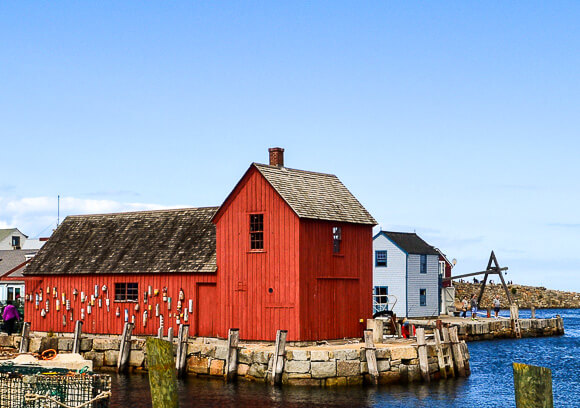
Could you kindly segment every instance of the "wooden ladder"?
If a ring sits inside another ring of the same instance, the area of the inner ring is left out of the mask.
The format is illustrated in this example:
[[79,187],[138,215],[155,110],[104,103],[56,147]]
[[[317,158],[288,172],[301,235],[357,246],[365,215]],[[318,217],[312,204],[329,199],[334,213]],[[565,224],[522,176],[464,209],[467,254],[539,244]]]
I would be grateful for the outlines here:
[[521,339],[522,337],[521,333],[521,329],[519,319],[519,313],[518,306],[514,304],[510,306],[510,316],[512,320],[512,325],[516,338]]
[[446,328],[442,328],[443,336],[443,341],[441,341],[441,337],[438,329],[436,327],[434,331],[435,338],[439,369],[442,377],[445,378],[449,376],[453,377],[455,376],[453,360],[448,329]]

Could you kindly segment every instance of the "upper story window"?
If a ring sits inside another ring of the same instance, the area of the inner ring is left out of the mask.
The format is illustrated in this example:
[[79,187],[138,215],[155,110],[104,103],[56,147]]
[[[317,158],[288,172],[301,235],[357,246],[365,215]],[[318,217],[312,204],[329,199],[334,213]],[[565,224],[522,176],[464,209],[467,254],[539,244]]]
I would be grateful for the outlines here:
[[425,255],[420,255],[420,273],[426,274],[427,272],[427,256]]
[[12,236],[12,246],[17,248],[18,250],[20,246],[20,237],[18,236]]
[[375,266],[380,267],[386,267],[387,265],[387,251],[385,250],[379,250],[375,251]]
[[250,214],[250,250],[260,250],[264,249],[264,231],[263,214]]
[[115,301],[138,301],[139,294],[138,291],[138,283],[115,283]]
[[337,254],[341,252],[342,231],[341,227],[333,227],[332,231],[333,237],[333,253]]

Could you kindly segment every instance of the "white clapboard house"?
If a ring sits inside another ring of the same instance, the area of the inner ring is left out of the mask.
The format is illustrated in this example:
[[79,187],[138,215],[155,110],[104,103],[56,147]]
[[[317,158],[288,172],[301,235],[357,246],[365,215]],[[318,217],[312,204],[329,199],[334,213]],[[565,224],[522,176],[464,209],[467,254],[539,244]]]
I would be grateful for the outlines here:
[[385,310],[390,310],[400,317],[418,317],[439,316],[439,252],[414,233],[380,231],[373,237],[374,268],[373,272],[374,312]]

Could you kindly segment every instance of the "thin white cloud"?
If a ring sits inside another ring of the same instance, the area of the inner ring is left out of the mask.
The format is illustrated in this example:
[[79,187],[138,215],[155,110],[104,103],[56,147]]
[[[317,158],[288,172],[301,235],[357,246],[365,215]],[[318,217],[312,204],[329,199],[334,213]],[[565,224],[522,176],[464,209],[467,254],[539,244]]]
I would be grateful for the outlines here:
[[[58,210],[58,203],[55,197],[41,197],[10,198],[0,197],[0,228],[18,228],[24,233],[32,237],[49,235],[56,226]],[[166,206],[152,203],[124,202],[109,200],[87,199],[72,197],[60,197],[60,222],[68,215],[107,213],[148,210],[153,210],[169,208],[177,208],[181,206]]]

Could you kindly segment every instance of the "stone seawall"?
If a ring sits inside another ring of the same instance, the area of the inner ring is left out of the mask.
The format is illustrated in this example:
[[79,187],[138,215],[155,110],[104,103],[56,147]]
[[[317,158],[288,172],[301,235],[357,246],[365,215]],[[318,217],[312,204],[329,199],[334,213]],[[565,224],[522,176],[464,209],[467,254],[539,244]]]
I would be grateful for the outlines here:
[[[537,308],[580,308],[580,293],[559,291],[547,289],[543,287],[536,287],[513,284],[507,286],[511,295],[520,308],[530,308],[531,305]],[[492,300],[498,294],[502,303],[502,307],[509,308],[504,289],[500,283],[496,282],[491,285],[487,282],[483,298],[480,305],[480,310],[492,305]],[[460,283],[454,282],[455,292],[456,299],[461,300],[465,295],[469,299],[472,293],[479,295],[480,284],[468,283]]]
[[[286,347],[282,384],[301,386],[328,386],[359,385],[371,381],[369,373],[364,344],[360,343],[302,347]],[[376,357],[379,374],[378,384],[418,382],[422,380],[420,369],[417,343],[413,340],[400,339],[387,344],[376,344]],[[224,378],[226,357],[228,353],[225,340],[209,339],[191,339],[188,344],[187,374],[203,377],[215,377]],[[265,344],[241,344],[238,350],[238,360],[237,377],[244,380],[264,382],[273,362],[274,346]],[[119,336],[87,336],[81,342],[81,353],[85,358],[93,361],[96,370],[112,370],[116,368],[120,342]],[[30,352],[38,352],[47,347],[53,348],[57,347],[60,353],[70,352],[72,348],[72,338],[67,335],[57,335],[49,340],[41,334],[35,333],[30,340]],[[129,364],[132,370],[146,370],[146,356],[145,339],[134,337],[131,343],[131,351]],[[434,380],[440,379],[440,372],[435,345],[427,343],[427,351],[429,375]],[[20,343],[20,336],[0,336],[0,347],[17,349]],[[466,343],[460,343],[464,354],[468,365],[469,356]]]

